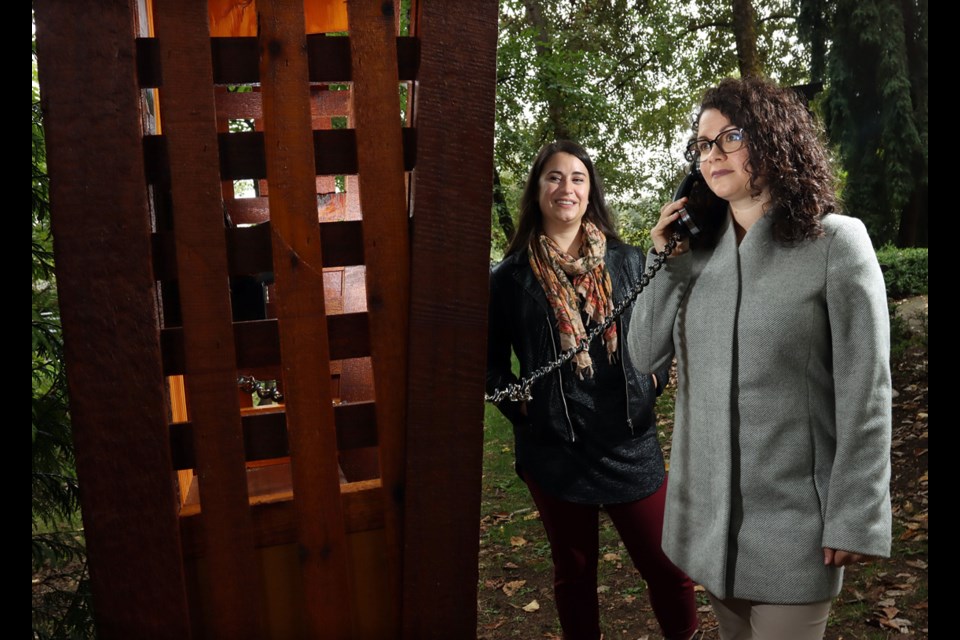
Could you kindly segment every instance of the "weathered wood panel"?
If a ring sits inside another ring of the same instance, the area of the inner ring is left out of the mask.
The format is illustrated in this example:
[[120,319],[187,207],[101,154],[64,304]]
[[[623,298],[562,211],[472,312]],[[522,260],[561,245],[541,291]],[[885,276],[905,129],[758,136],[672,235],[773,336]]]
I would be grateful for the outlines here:
[[[257,39],[253,37],[217,37],[209,39],[213,63],[215,83],[220,84],[250,84],[260,82],[259,56]],[[309,65],[309,81],[316,83],[344,83],[354,81],[351,62],[351,45],[349,37],[311,34],[306,36]],[[162,86],[164,80],[160,62],[159,44],[155,38],[139,38],[136,45],[138,80],[142,88]],[[416,38],[396,37],[395,52],[390,56],[395,62],[397,72],[401,80],[416,80],[420,57],[419,42]]]
[[104,640],[190,638],[191,634],[176,511],[177,497],[171,478],[171,462],[166,423],[165,391],[159,349],[158,312],[149,262],[143,259],[150,251],[150,222],[141,147],[140,93],[136,83],[132,4],[118,2],[77,3],[70,0],[39,0],[34,3],[38,59],[44,117],[58,289],[77,470],[98,637]]
[[164,83],[161,92],[161,120],[170,161],[169,169],[183,330],[184,376],[191,417],[202,506],[204,557],[208,578],[203,584],[205,633],[211,637],[255,638],[264,636],[262,573],[254,548],[252,521],[247,498],[245,457],[236,380],[237,374],[228,275],[217,146],[217,130],[206,6],[191,0],[155,2],[154,22],[163,67]]
[[[274,367],[281,365],[280,342],[276,319],[254,321],[234,322],[234,342],[237,355],[237,367],[244,370]],[[365,312],[326,316],[327,329],[330,342],[330,356],[333,360],[364,357],[370,354],[369,328]],[[164,375],[178,375],[186,372],[184,339],[182,327],[171,327],[161,330],[161,348],[163,359]]]
[[[273,271],[271,228],[268,220],[255,226],[225,229],[228,270],[229,275],[250,275]],[[357,221],[340,221],[320,224],[320,237],[324,268],[359,265],[363,264],[363,245],[361,224]],[[152,236],[153,264],[156,280],[177,280],[175,241],[173,232],[160,232]],[[263,203],[265,214],[270,209]]]
[[[294,543],[297,539],[296,514],[291,490],[265,498],[251,507],[254,524],[254,539],[257,547]],[[383,529],[383,493],[378,479],[341,485],[342,508],[345,515],[345,528],[348,533]],[[189,505],[182,509],[180,521],[180,530],[184,556],[191,557],[202,554],[203,543],[202,524],[199,511],[195,506]]]
[[419,0],[416,24],[421,41],[422,60],[417,95],[418,156],[413,189],[413,245],[407,440],[403,636],[410,639],[475,637],[478,541],[482,464],[482,430],[489,254],[497,24],[497,3],[491,0],[467,3]]
[[298,544],[308,628],[312,637],[345,638],[351,637],[353,598],[349,553],[340,496],[335,427],[330,386],[330,354],[326,322],[320,232],[317,220],[314,156],[311,132],[310,99],[302,3],[277,0],[259,0],[260,75],[273,250],[277,309]]
[[399,82],[396,59],[394,2],[348,2],[347,6],[354,85],[353,118],[356,134],[359,194],[362,212],[366,265],[366,289],[371,337],[371,353],[376,401],[380,472],[384,492],[386,560],[386,598],[390,608],[382,613],[386,627],[394,629],[399,626],[401,602],[401,571],[406,409],[407,336],[410,283],[408,220],[401,124],[399,120]]
[[[246,458],[248,462],[289,456],[286,419],[285,413],[280,407],[273,411],[264,411],[242,417]],[[341,451],[377,445],[376,420],[373,402],[340,403],[334,407],[337,447]],[[193,426],[189,421],[175,422],[170,425],[170,442],[173,466],[177,469],[192,469],[197,465],[193,444]]]

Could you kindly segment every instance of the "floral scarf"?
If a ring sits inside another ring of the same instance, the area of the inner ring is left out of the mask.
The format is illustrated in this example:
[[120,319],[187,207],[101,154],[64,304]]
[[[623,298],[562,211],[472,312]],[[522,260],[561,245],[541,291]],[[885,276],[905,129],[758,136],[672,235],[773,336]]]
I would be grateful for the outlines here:
[[[578,257],[573,257],[561,251],[555,242],[543,234],[533,239],[528,251],[530,264],[535,276],[543,288],[557,320],[562,351],[577,347],[588,336],[581,315],[581,311],[596,324],[602,323],[613,311],[612,284],[604,262],[606,239],[603,233],[591,222],[584,220],[581,227],[582,241]],[[593,364],[587,349],[573,356],[574,369],[580,379],[593,376]],[[617,332],[616,323],[612,323],[603,333],[609,360],[613,363],[617,347]],[[542,264],[532,242],[539,242],[548,264]]]

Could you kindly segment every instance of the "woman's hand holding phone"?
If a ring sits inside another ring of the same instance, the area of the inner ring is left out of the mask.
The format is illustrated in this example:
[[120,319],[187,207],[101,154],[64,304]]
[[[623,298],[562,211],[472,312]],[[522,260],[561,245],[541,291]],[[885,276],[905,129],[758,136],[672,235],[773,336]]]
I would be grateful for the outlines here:
[[[668,241],[676,230],[675,224],[681,215],[681,211],[688,201],[688,197],[682,197],[665,205],[661,210],[658,222],[651,230],[650,234],[655,249],[659,252],[663,251]],[[679,255],[689,250],[689,239],[685,237],[678,243],[671,256]]]

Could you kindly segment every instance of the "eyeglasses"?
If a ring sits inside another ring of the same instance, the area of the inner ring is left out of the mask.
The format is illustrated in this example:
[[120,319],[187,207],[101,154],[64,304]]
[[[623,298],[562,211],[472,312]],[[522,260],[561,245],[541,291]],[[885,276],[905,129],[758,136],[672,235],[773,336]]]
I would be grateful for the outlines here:
[[721,132],[712,140],[701,139],[695,140],[688,144],[685,151],[685,158],[691,162],[701,162],[710,152],[715,144],[719,148],[722,153],[728,154],[733,153],[741,149],[744,145],[744,133],[742,128],[732,128]]

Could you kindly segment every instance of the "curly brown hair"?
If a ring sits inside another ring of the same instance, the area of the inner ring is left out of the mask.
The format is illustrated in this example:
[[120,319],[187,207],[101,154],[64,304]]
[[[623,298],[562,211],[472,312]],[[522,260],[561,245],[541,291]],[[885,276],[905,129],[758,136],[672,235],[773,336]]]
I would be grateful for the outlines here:
[[790,244],[824,235],[821,220],[826,214],[840,210],[836,192],[836,180],[823,139],[823,129],[806,108],[795,91],[761,78],[727,78],[705,92],[699,109],[693,121],[693,131],[696,138],[701,114],[708,109],[717,109],[734,124],[745,131],[752,175],[749,184],[754,197],[761,193],[758,181],[769,189],[773,205],[773,236],[779,243]]

